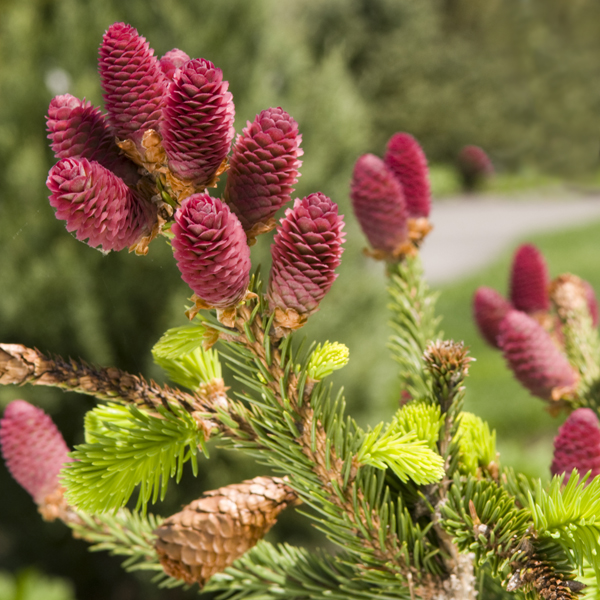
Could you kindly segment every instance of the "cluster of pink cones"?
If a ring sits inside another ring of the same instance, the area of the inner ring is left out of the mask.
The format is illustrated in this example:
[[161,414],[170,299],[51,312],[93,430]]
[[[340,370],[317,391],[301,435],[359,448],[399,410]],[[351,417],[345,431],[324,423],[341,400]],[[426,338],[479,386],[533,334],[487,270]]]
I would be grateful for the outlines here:
[[[551,283],[545,261],[539,250],[532,245],[527,244],[519,247],[514,256],[510,280],[510,300],[506,299],[494,289],[482,286],[476,290],[473,300],[474,317],[480,332],[489,344],[501,350],[513,374],[532,394],[547,400],[557,400],[574,390],[578,382],[578,372],[569,362],[563,350],[560,323],[552,312],[549,292]],[[586,282],[582,282],[586,290],[587,304],[594,328],[598,322],[598,306],[592,287]]]
[[362,155],[355,164],[351,188],[351,197],[355,214],[376,256],[387,259],[394,259],[412,252],[429,230],[428,218],[431,205],[431,195],[426,157],[418,142],[407,133],[397,133],[389,140],[383,160],[372,154]]
[[[105,32],[99,53],[99,70],[107,116],[91,104],[67,94],[52,99],[47,119],[50,143],[59,161],[50,171],[47,182],[56,215],[77,238],[105,251],[129,248],[145,254],[148,242],[172,222],[173,246],[180,273],[204,307],[229,308],[244,298],[249,283],[250,263],[249,246],[257,235],[276,227],[274,216],[291,198],[301,165],[301,138],[296,121],[280,107],[263,110],[239,135],[229,156],[235,132],[233,99],[221,70],[206,59],[193,59],[177,48],[158,59],[144,38],[130,25],[115,23]],[[312,313],[335,279],[334,271],[340,262],[343,225],[334,202],[319,194],[297,202],[281,221],[273,250],[274,263],[269,295],[271,306],[305,315]],[[223,199],[210,197],[207,191],[229,167]]]

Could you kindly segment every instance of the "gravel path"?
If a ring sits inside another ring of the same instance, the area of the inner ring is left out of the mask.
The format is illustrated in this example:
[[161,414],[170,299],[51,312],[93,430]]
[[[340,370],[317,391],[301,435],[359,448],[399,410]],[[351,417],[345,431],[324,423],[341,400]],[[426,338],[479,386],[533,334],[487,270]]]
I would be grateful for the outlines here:
[[600,220],[600,195],[583,195],[569,192],[544,196],[540,194],[509,198],[491,195],[462,197],[434,202],[431,218],[434,228],[423,245],[421,253],[427,279],[431,284],[442,284],[472,274],[488,264],[518,240],[529,234],[562,229]]

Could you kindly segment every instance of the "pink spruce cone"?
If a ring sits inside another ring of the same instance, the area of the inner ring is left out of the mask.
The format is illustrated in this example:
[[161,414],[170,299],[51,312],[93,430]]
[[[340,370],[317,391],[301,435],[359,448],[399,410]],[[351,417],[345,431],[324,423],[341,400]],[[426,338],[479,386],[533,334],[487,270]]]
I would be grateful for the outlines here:
[[377,250],[392,253],[404,242],[408,240],[408,230],[407,223],[408,215],[402,186],[382,160],[373,154],[367,154],[360,157],[355,164],[350,194],[355,214],[363,231],[372,247]]
[[37,504],[42,504],[45,498],[60,486],[58,475],[64,463],[72,461],[68,454],[69,450],[61,434],[49,416],[40,409],[22,400],[15,400],[8,405],[0,422],[0,446],[8,469],[13,477],[33,498]]
[[167,155],[171,171],[180,177],[193,183],[199,188],[209,184],[228,153],[235,131],[233,125],[235,113],[232,95],[228,90],[228,82],[223,80],[222,71],[206,59],[195,59],[183,64],[175,80],[170,87],[165,108],[163,112],[164,120],[162,126],[163,145]]
[[270,108],[259,113],[252,123],[248,122],[242,133],[237,139],[233,149],[224,197],[237,215],[246,232],[259,223],[266,223],[285,204],[289,201],[299,174],[298,170],[301,164],[299,157],[304,153],[300,147],[301,139],[296,121],[281,108]]
[[219,308],[227,308],[235,305],[243,299],[248,288],[250,268],[250,252],[244,231],[238,219],[222,201],[205,193],[197,193],[187,198],[175,214],[175,222],[172,227],[174,255],[183,280],[188,284],[195,294],[209,305]]
[[175,79],[176,72],[191,58],[183,51],[175,48],[166,53],[159,61],[159,65],[165,77],[171,81]]
[[590,313],[592,319],[592,323],[594,327],[598,327],[599,315],[599,308],[597,299],[593,288],[590,283],[584,280],[583,283],[585,287],[586,291],[587,302]]
[[431,204],[431,195],[428,171],[427,159],[421,147],[414,137],[406,133],[396,133],[389,139],[384,160],[386,165],[402,185],[409,217],[413,218],[428,217],[430,212]]
[[511,304],[494,289],[487,287],[481,287],[476,290],[473,299],[473,309],[474,317],[480,333],[488,343],[494,347],[498,348],[497,337],[499,332],[500,324],[509,311],[512,310]]
[[345,235],[342,231],[344,224],[336,204],[326,196],[318,192],[295,202],[292,209],[287,209],[276,234],[271,248],[272,262],[268,293],[269,303],[272,310],[279,308],[284,311],[291,308],[299,314],[308,316],[317,310],[319,304],[337,277],[335,270],[341,262],[342,246]]
[[491,161],[483,149],[477,146],[471,145],[464,147],[459,154],[458,159],[458,168],[463,182],[463,186],[466,191],[472,191],[482,184],[484,180],[490,177],[494,174],[494,168]]
[[124,156],[120,154],[120,150],[115,141],[115,134],[110,128],[100,110],[84,100],[83,101],[69,94],[57,96],[50,102],[47,119],[48,138],[51,142],[51,147],[58,159],[78,157],[96,161],[119,176],[130,185],[135,185],[140,178],[136,166]]
[[109,115],[109,120],[119,140],[132,139],[138,146],[145,130],[152,129],[158,131],[168,82],[160,67],[157,59],[145,39],[139,35],[136,29],[124,23],[113,23],[104,34],[99,53],[99,70],[106,109]]
[[531,317],[520,311],[512,310],[506,316],[500,325],[497,341],[509,366],[517,380],[533,394],[547,400],[553,400],[553,390],[574,388],[578,379],[577,373],[553,342],[549,334]]
[[550,282],[546,263],[540,251],[534,246],[530,244],[524,244],[517,249],[513,259],[510,282],[510,298],[513,305],[517,310],[532,313],[539,311],[549,311],[550,303],[548,290]]
[[89,238],[88,245],[95,247],[102,247],[103,251],[121,250],[134,244],[151,231],[156,217],[156,207],[138,196],[119,178],[97,162],[81,158],[69,158],[60,160],[50,171],[46,183],[51,192],[50,203],[56,210],[56,218],[66,221],[66,229],[70,232],[75,232],[77,239],[83,241]]
[[554,441],[554,454],[551,469],[552,475],[559,475],[565,473],[568,478],[575,467],[582,476],[591,471],[590,480],[600,474],[600,428],[597,415],[590,408],[579,408],[572,413],[561,427]]

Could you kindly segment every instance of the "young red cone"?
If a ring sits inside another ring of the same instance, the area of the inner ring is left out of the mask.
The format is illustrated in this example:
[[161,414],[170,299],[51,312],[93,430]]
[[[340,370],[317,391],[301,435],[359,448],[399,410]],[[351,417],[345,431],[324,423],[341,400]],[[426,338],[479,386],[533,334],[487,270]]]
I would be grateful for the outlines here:
[[527,313],[534,313],[540,311],[549,311],[550,303],[548,290],[550,283],[546,262],[538,249],[530,244],[523,244],[516,250],[513,260],[510,281],[510,298],[513,305],[516,309]]
[[554,344],[549,334],[531,317],[521,311],[511,310],[501,322],[497,342],[506,360],[516,379],[534,395],[547,400],[557,400],[565,394],[574,390],[578,380],[578,375],[566,358]]
[[302,137],[299,133],[296,121],[281,108],[270,108],[258,114],[252,123],[248,122],[246,127],[236,141],[230,161],[230,165],[224,197],[237,215],[246,232],[259,223],[265,224],[285,204],[289,201],[299,174],[298,170],[301,164],[299,158],[303,153],[300,145]]
[[469,192],[473,191],[482,184],[484,180],[492,176],[494,172],[493,164],[483,149],[477,146],[471,145],[464,147],[458,155],[457,165],[462,179],[464,189]]
[[183,279],[200,299],[208,305],[218,308],[228,308],[234,306],[244,298],[248,287],[250,268],[250,252],[244,231],[238,219],[222,201],[205,193],[200,193],[189,196],[175,214],[175,222],[171,228],[174,235],[172,242],[175,258]]
[[159,61],[160,68],[167,79],[173,81],[177,72],[190,58],[184,51],[174,48],[166,53]]
[[590,408],[579,408],[572,413],[561,427],[554,441],[554,454],[551,469],[552,475],[559,475],[565,472],[567,479],[575,467],[581,476],[591,471],[590,479],[600,474],[600,427],[597,415]]
[[99,163],[82,158],[69,158],[60,160],[50,171],[46,183],[51,192],[50,203],[56,210],[56,218],[66,221],[67,231],[74,232],[78,240],[85,241],[92,247],[101,247],[103,251],[114,250],[118,251],[133,245],[150,232],[156,218],[156,207],[138,196],[118,177]]
[[355,164],[350,194],[355,214],[363,231],[372,247],[385,253],[392,254],[408,240],[408,229],[407,224],[408,214],[402,186],[381,159],[372,154],[367,154],[360,157]]
[[139,146],[145,130],[149,129],[158,130],[161,118],[168,81],[160,67],[157,59],[145,39],[139,35],[136,29],[124,23],[113,23],[104,34],[99,53],[99,71],[106,109],[109,115],[109,120],[119,140],[131,139]]
[[84,100],[83,101],[69,94],[57,96],[50,102],[47,119],[48,138],[51,142],[51,147],[58,159],[78,157],[96,161],[106,168],[112,171],[130,185],[135,185],[140,178],[136,166],[121,154],[119,149],[115,142],[115,134],[109,126],[100,110]]
[[60,486],[58,475],[64,464],[71,461],[68,455],[69,450],[61,434],[49,416],[40,409],[22,400],[15,400],[8,405],[0,422],[0,447],[8,469],[13,477],[33,498],[36,503],[40,504]]
[[229,82],[223,80],[223,72],[206,59],[194,59],[184,64],[169,89],[161,132],[171,171],[179,177],[192,182],[198,188],[211,185],[218,170],[227,155],[235,131],[233,126],[235,111],[231,93],[227,91]]
[[272,310],[280,309],[284,314],[290,309],[305,318],[317,310],[319,304],[337,277],[335,270],[341,262],[342,246],[345,235],[341,232],[344,225],[335,203],[322,193],[317,192],[295,202],[294,207],[286,210],[285,215],[281,220],[271,248],[272,262],[268,293],[269,304]]
[[497,337],[499,332],[500,324],[506,315],[512,308],[511,304],[494,289],[487,287],[481,287],[476,290],[473,299],[473,314],[480,333],[488,343],[494,347],[498,348]]
[[413,218],[428,217],[430,212],[431,204],[431,195],[428,171],[427,159],[421,147],[414,137],[406,133],[397,133],[389,140],[384,160],[386,165],[402,185],[409,217]]

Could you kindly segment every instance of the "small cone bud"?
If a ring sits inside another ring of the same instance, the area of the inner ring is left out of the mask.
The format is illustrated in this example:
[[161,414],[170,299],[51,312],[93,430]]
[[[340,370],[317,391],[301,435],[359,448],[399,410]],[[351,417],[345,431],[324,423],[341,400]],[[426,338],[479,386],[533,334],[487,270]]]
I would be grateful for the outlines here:
[[13,477],[33,498],[38,505],[43,504],[45,499],[60,487],[58,475],[63,465],[71,460],[68,455],[69,450],[61,434],[49,416],[40,409],[22,400],[15,400],[8,405],[0,422],[0,444],[7,467]]
[[548,290],[550,282],[546,263],[540,251],[534,246],[530,244],[526,244],[519,247],[515,253],[513,260],[510,283],[510,298],[513,305],[516,309],[527,313],[532,313],[540,311],[548,311],[550,306]]
[[229,151],[230,145],[235,132],[233,125],[235,113],[232,96],[228,90],[228,82],[223,80],[223,72],[206,59],[195,59],[187,62],[180,69],[175,81],[170,86],[164,113],[164,122],[161,130],[164,149],[167,155],[171,171],[185,180],[191,181],[198,189],[210,185]]
[[600,427],[597,415],[590,408],[579,408],[572,413],[560,428],[554,442],[554,454],[551,469],[552,475],[559,475],[566,472],[567,478],[575,467],[581,476],[591,471],[590,480],[600,474]]
[[367,154],[360,157],[356,163],[354,169],[350,195],[356,217],[371,246],[375,249],[391,254],[408,240],[408,228],[407,223],[408,215],[402,186],[380,158],[372,154]]
[[492,163],[484,150],[477,146],[471,145],[464,147],[459,154],[457,162],[458,169],[461,176],[465,191],[471,192],[481,186],[483,182],[494,174],[494,168]]
[[531,393],[543,399],[550,400],[558,400],[563,394],[574,390],[577,384],[578,378],[577,374],[566,358],[555,345],[550,336],[533,318],[522,312],[513,310],[508,313],[501,323],[498,338],[498,343],[508,364],[514,375]]
[[47,119],[48,137],[51,141],[51,147],[58,159],[67,158],[83,158],[96,161],[106,168],[112,171],[130,185],[134,186],[140,178],[135,165],[123,156],[115,142],[115,134],[110,128],[100,110],[84,100],[83,101],[69,94],[57,96],[50,102]]
[[431,205],[431,196],[427,160],[421,147],[414,137],[406,133],[396,133],[389,141],[384,159],[386,165],[401,184],[403,190],[409,217],[416,218],[429,216]]
[[498,348],[497,338],[501,321],[512,308],[511,304],[506,300],[494,289],[487,287],[481,287],[476,290],[473,299],[473,309],[474,317],[480,333],[491,346]]
[[172,242],[175,258],[183,279],[206,304],[218,308],[234,307],[245,295],[249,283],[250,263],[250,251],[246,241],[246,236],[238,219],[222,201],[205,194],[194,194],[186,199],[175,214],[175,222],[171,228],[174,235]]
[[198,583],[202,586],[211,576],[224,570],[251,548],[264,536],[275,523],[280,512],[297,500],[295,493],[279,478],[257,477],[239,484],[228,486],[206,493],[204,497],[191,503],[180,512],[166,519],[155,532],[157,538],[155,546],[162,566],[166,573],[189,584]]
[[299,175],[298,170],[301,164],[299,157],[304,153],[300,147],[301,138],[296,121],[280,108],[271,108],[260,112],[252,123],[248,122],[242,133],[238,138],[233,149],[224,197],[238,216],[245,230],[249,230],[258,223],[266,223],[285,204],[290,201],[290,196]]
[[153,51],[144,38],[140,36],[135,28],[123,23],[113,23],[104,34],[99,53],[99,71],[106,109],[109,115],[109,120],[119,140],[129,139],[140,145],[145,130],[149,129],[158,130],[168,82],[161,69]]
[[462,342],[455,342],[451,340],[438,340],[428,345],[423,356],[426,368],[432,374],[433,391],[440,404],[442,413],[448,412],[457,393],[460,389],[463,381],[468,374],[469,368],[472,358],[468,356],[468,350]]
[[138,196],[118,177],[95,161],[84,159],[70,158],[61,160],[50,170],[46,184],[51,193],[49,200],[51,205],[56,209],[56,218],[66,221],[67,231],[74,232],[78,240],[85,241],[92,247],[101,247],[103,251],[114,250],[118,251],[133,245],[151,230],[156,217],[156,207]]
[[305,318],[317,310],[319,304],[337,277],[335,270],[341,262],[342,246],[345,237],[342,230],[344,224],[336,204],[322,193],[314,193],[301,200],[296,200],[293,209],[287,209],[281,221],[271,249],[272,261],[268,292],[268,299],[272,311],[278,309],[284,313],[290,309]]
[[190,58],[184,51],[174,48],[166,53],[159,61],[159,65],[165,77],[171,81],[174,80],[177,72]]

